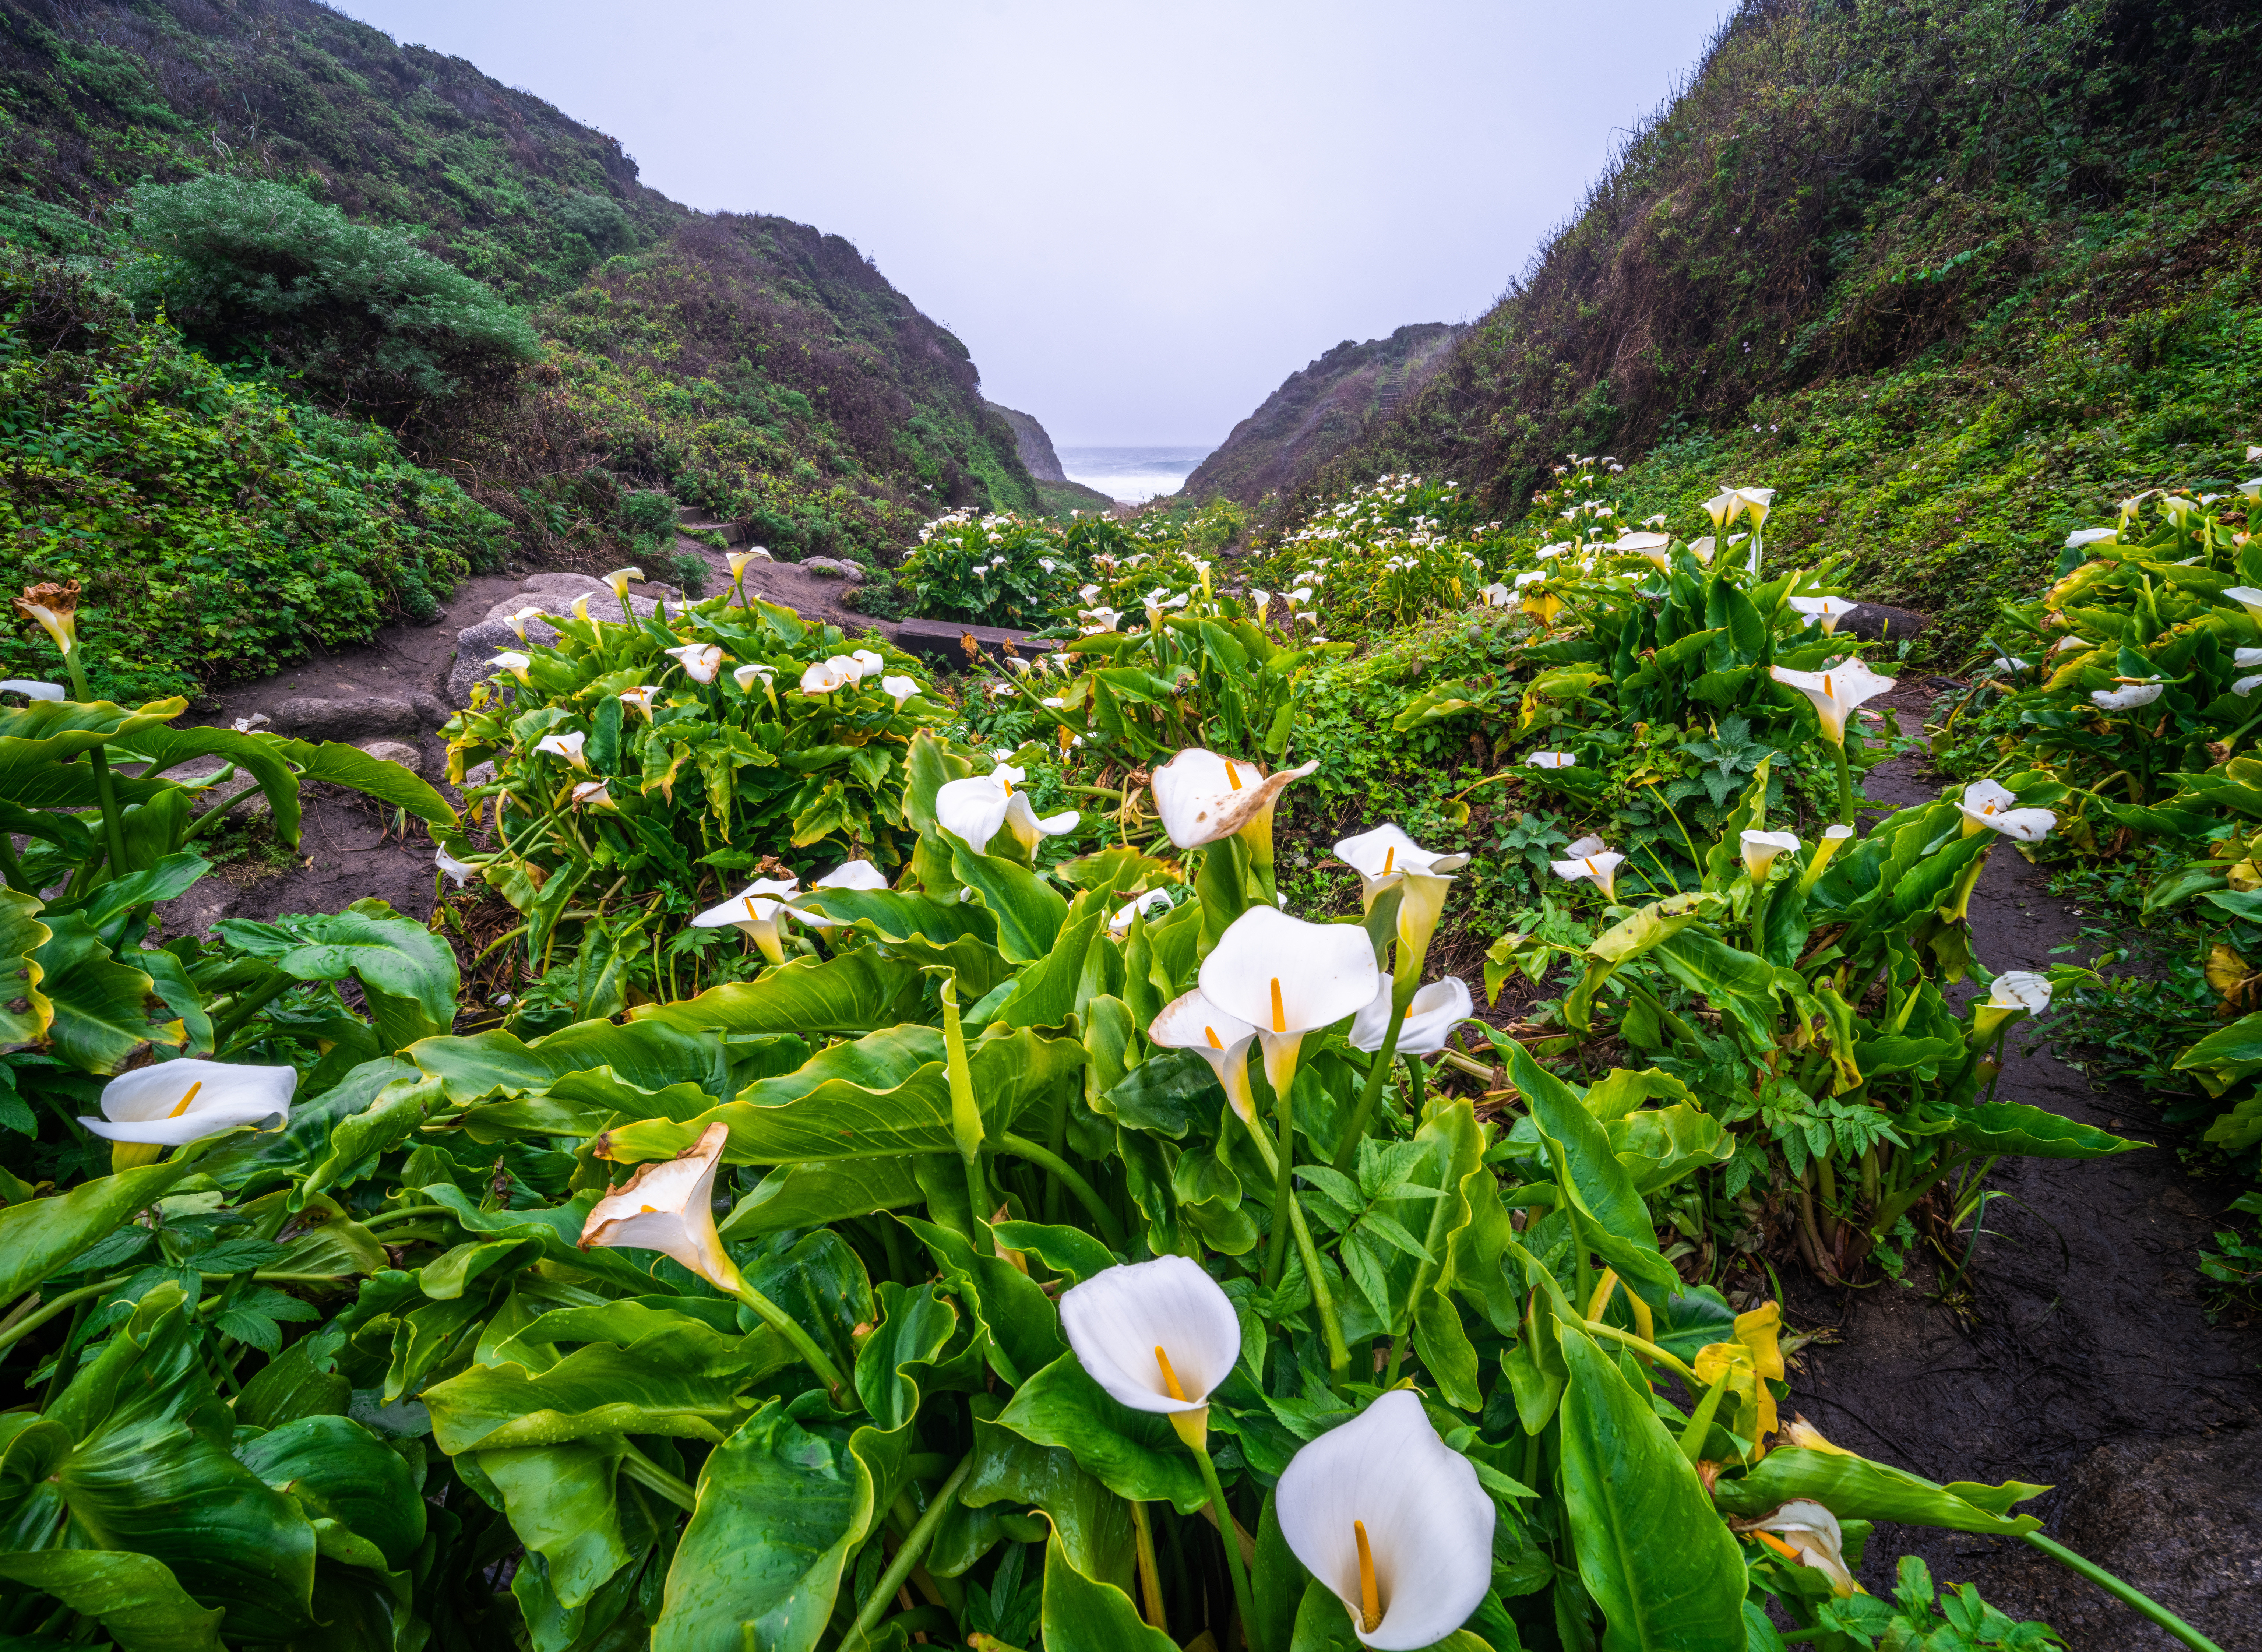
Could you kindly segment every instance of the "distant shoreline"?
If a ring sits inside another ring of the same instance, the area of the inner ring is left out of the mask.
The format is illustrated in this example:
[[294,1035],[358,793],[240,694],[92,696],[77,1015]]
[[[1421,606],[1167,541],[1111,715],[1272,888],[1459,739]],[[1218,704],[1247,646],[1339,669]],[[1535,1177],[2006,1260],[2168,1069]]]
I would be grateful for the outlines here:
[[1175,494],[1215,446],[1157,444],[1144,446],[1057,446],[1063,471],[1072,480],[1106,494],[1122,503],[1135,504]]

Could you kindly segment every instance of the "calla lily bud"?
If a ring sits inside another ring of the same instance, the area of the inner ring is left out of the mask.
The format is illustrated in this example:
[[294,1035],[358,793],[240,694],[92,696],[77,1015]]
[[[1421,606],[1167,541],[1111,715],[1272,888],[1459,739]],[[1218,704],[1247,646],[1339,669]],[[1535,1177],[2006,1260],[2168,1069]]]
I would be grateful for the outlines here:
[[1373,963],[1373,948],[1363,928],[1352,924],[1312,924],[1290,917],[1272,906],[1252,906],[1229,926],[1200,967],[1198,985],[1209,1000],[1256,1028],[1264,1053],[1267,1075],[1277,1093],[1285,1095],[1293,1083],[1304,1035],[1356,1014],[1372,999],[1381,978]]
[[2047,976],[2034,971],[2011,970],[1996,977],[1986,1001],[1974,1007],[1972,1030],[1968,1042],[1972,1050],[1985,1049],[2009,1023],[2047,1010],[2051,1001],[2054,988]]
[[1257,1028],[1218,1006],[1198,989],[1174,999],[1147,1028],[1149,1041],[1163,1048],[1193,1050],[1209,1063],[1235,1113],[1254,1130],[1257,1115],[1248,1076],[1247,1054],[1257,1035]]
[[786,910],[782,902],[799,892],[798,880],[762,878],[753,883],[737,895],[698,914],[689,920],[690,927],[705,928],[734,927],[751,938],[767,961],[774,964],[783,963],[778,925],[779,915]]
[[78,1122],[92,1135],[113,1142],[113,1172],[156,1162],[164,1150],[235,1129],[277,1129],[287,1122],[299,1075],[292,1067],[249,1065],[181,1058],[141,1068],[109,1081],[100,1097],[101,1117],[82,1117]]
[[589,1211],[579,1244],[585,1251],[593,1245],[659,1251],[728,1294],[737,1295],[742,1280],[717,1233],[712,1206],[714,1184],[729,1137],[729,1127],[718,1122],[707,1127],[698,1142],[674,1159],[639,1165],[626,1184],[597,1202]]
[[1801,878],[1801,892],[1810,891],[1821,876],[1828,862],[1837,851],[1854,837],[1854,829],[1850,825],[1838,824],[1826,829]]
[[1798,838],[1791,833],[1746,830],[1740,835],[1740,849],[1746,869],[1754,884],[1764,883],[1776,858],[1786,853],[1795,854],[1801,846]]
[[1199,1264],[1183,1256],[1166,1254],[1149,1261],[1106,1269],[1067,1291],[1059,1302],[1062,1329],[1085,1372],[1118,1402],[1135,1410],[1167,1416],[1184,1441],[1199,1451],[1205,1446],[1209,1396],[1230,1374],[1242,1353],[1239,1323],[1230,1299]]
[[1303,1566],[1344,1603],[1361,1643],[1380,1652],[1408,1652],[1441,1641],[1464,1624],[1490,1588],[1495,1508],[1469,1461],[1444,1445],[1415,1393],[1401,1389],[1385,1393],[1357,1418],[1301,1447],[1279,1479],[1275,1502],[1283,1537]]
[[645,577],[642,568],[631,566],[616,570],[603,576],[603,581],[610,589],[622,608],[624,617],[628,612],[628,587],[631,582],[643,581]]
[[1790,1422],[1782,1431],[1783,1440],[1789,1446],[1846,1456],[1854,1456],[1857,1454],[1833,1444],[1801,1414],[1795,1413]]

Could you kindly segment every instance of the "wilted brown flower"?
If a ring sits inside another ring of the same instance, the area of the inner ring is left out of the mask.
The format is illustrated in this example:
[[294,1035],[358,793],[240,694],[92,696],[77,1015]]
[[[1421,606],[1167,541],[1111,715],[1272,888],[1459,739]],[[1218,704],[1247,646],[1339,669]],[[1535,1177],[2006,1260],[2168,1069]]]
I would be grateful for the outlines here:
[[75,579],[64,583],[47,582],[26,587],[21,595],[13,600],[18,611],[39,623],[62,653],[68,653],[75,645],[76,616],[81,588],[80,583]]

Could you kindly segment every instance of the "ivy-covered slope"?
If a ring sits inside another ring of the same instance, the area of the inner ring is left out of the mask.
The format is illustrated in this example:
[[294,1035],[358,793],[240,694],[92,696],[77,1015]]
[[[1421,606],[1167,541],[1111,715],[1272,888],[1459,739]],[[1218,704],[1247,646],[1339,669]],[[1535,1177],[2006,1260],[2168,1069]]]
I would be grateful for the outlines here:
[[1517,511],[1565,452],[1610,451],[1625,462],[1639,510],[1685,505],[1726,482],[1781,488],[1787,507],[1769,528],[1777,544],[1848,555],[1863,590],[1943,617],[1928,645],[1941,657],[1976,638],[2001,598],[2047,579],[2065,528],[2094,519],[2100,504],[2157,482],[2224,482],[2262,425],[2262,304],[2254,287],[2262,202],[2262,11],[2227,0],[1746,0],[1687,87],[1632,140],[1572,217],[1397,420],[1321,473],[1288,514],[1359,477],[1411,469],[1474,483],[1494,509]]
[[[99,281],[156,249],[129,205],[132,191],[217,173],[287,185],[361,223],[394,231],[525,309],[543,337],[544,360],[512,376],[506,392],[429,400],[409,408],[343,407],[393,426],[414,457],[457,476],[516,528],[522,545],[591,558],[638,547],[631,494],[655,490],[746,520],[783,556],[827,551],[864,557],[906,542],[943,505],[1034,506],[1038,498],[1007,427],[983,406],[969,355],[843,239],[777,217],[696,214],[643,185],[617,141],[456,59],[410,46],[306,0],[0,0],[0,239],[26,256],[83,259]],[[215,340],[191,329],[195,343],[241,377],[282,359],[263,335]]]

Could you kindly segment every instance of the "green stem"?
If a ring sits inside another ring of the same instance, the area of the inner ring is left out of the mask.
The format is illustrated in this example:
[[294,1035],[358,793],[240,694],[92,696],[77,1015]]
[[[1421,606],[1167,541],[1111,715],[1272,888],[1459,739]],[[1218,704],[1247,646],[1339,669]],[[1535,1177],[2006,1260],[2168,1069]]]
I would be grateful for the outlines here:
[[1956,1155],[1885,1201],[1871,1219],[1871,1234],[1880,1239],[1890,1233],[1895,1223],[1938,1182],[1982,1156],[1977,1149]]
[[[90,749],[87,756],[95,778],[113,876],[126,876],[126,865],[120,813],[116,797],[114,783],[104,747],[98,746]],[[76,646],[62,653],[73,685],[75,698],[82,703],[91,702]]]
[[843,1388],[843,1380],[832,1361],[805,1329],[741,1277],[733,1294],[767,1324],[781,1333],[836,1396]]
[[2101,1589],[2199,1652],[2222,1652],[2216,1643],[2136,1589],[2076,1553],[2035,1530],[2021,1533],[2023,1540]]
[[381,1225],[436,1215],[453,1217],[456,1213],[448,1207],[432,1204],[409,1206],[375,1214],[360,1223],[366,1230],[372,1230]]
[[1277,1123],[1276,1195],[1273,1209],[1273,1224],[1264,1280],[1266,1289],[1276,1288],[1284,1269],[1290,1227],[1280,1219],[1293,1205],[1293,1107],[1291,1099],[1294,1075],[1291,1072],[1288,1084],[1279,1088],[1275,1094],[1275,1113]]
[[1854,814],[1854,793],[1849,763],[1842,737],[1833,747],[1840,801],[1839,820],[1842,824],[1852,825]]
[[1638,1336],[1601,1322],[1588,1320],[1581,1322],[1581,1327],[1588,1333],[1614,1340],[1668,1366],[1683,1379],[1692,1394],[1704,1394],[1709,1386],[1701,1381],[1692,1368],[1665,1350]]
[[1120,1223],[1092,1185],[1063,1159],[1047,1148],[1008,1132],[996,1138],[998,1150],[1028,1160],[1049,1172],[1084,1208],[1099,1230],[1101,1237],[1113,1251],[1122,1252],[1126,1242]]
[[38,891],[30,887],[13,845],[12,837],[7,833],[0,832],[0,877],[4,877],[8,888],[20,893],[36,895]]
[[[1450,1158],[1446,1165],[1447,1185],[1446,1196],[1433,1200],[1424,1240],[1426,1254],[1418,1264],[1409,1302],[1408,1329],[1394,1334],[1382,1387],[1387,1390],[1395,1385],[1401,1363],[1407,1348],[1415,1317],[1424,1294],[1435,1280],[1440,1264],[1435,1259],[1446,1244],[1449,1208],[1460,1205],[1458,1189],[1452,1186]],[[1409,1057],[1409,1062],[1418,1069],[1419,1061]]]
[[653,1490],[687,1511],[695,1510],[696,1499],[693,1488],[681,1478],[666,1470],[632,1444],[624,1444],[623,1471],[632,1480]]
[[0,1352],[4,1350],[67,1309],[85,1299],[124,1282],[130,1275],[121,1274],[63,1294],[43,1304],[35,1311],[0,1331]]
[[1252,1594],[1240,1548],[1236,1527],[1218,1475],[1206,1448],[1197,1447],[1193,1450],[1217,1519],[1221,1538],[1225,1548],[1236,1605],[1250,1652],[1265,1652],[1260,1641]]
[[970,1471],[973,1460],[970,1453],[950,1475],[911,1532],[905,1536],[874,1591],[839,1644],[839,1652],[850,1652],[861,1647],[918,1563]]
[[215,1026],[213,1046],[215,1052],[223,1050],[233,1035],[269,1004],[298,984],[295,977],[277,970],[265,984],[248,995],[240,995],[223,1020]]
[[[1321,1268],[1318,1250],[1300,1203],[1292,1200],[1287,1208],[1290,1228],[1306,1271],[1315,1308],[1320,1317],[1330,1371],[1330,1385],[1339,1391],[1348,1374],[1350,1355],[1327,1279]],[[1276,1170],[1277,1156],[1273,1143],[1266,1137],[1253,1118],[1246,1122],[1253,1143],[1268,1172]]]
[[1356,1159],[1358,1146],[1394,1066],[1397,1042],[1406,1018],[1407,1006],[1397,1002],[1394,992],[1393,1006],[1382,1043],[1374,1057],[1363,1091],[1335,1154],[1331,1166],[1340,1173],[1349,1173]]

